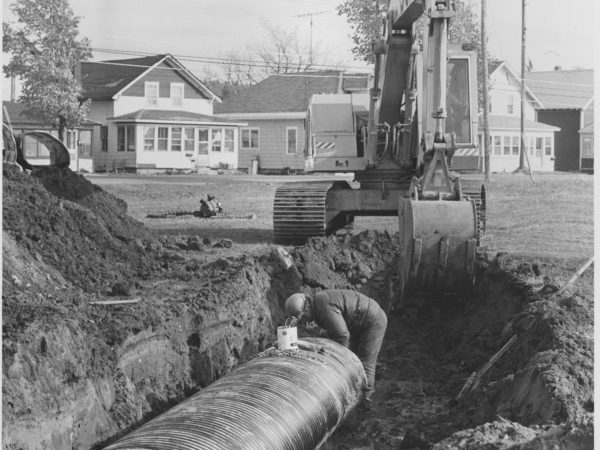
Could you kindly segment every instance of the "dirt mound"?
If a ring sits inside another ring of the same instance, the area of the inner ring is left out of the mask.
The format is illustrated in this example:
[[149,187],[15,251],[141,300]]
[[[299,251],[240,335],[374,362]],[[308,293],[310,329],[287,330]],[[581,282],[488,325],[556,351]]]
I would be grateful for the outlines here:
[[[155,251],[161,247],[156,237],[138,222],[128,216],[126,204],[68,169],[46,168],[37,170],[30,176],[11,167],[5,167],[3,171],[3,231],[16,245],[33,257],[33,261],[41,266],[41,273],[51,273],[46,268],[50,265],[63,276],[54,278],[59,285],[69,283],[88,292],[108,291],[116,282],[129,280],[148,273],[154,266]],[[45,286],[28,279],[25,283],[13,282],[28,277],[27,273],[15,270],[19,264],[10,258],[4,264],[4,292],[9,293],[16,289],[42,290]]]

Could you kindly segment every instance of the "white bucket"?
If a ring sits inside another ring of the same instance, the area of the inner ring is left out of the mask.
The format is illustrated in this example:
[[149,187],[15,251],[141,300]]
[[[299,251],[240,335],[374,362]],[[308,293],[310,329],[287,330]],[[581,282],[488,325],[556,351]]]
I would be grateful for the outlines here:
[[278,346],[278,350],[284,350],[297,349],[297,327],[293,326],[279,326],[277,330]]

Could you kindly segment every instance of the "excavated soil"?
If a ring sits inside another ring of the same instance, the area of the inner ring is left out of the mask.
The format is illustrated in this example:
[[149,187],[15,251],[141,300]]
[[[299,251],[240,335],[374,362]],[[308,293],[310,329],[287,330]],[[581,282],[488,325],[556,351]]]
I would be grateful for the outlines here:
[[[239,253],[230,239],[212,241],[200,236],[160,236],[127,215],[127,204],[69,170],[43,169],[28,175],[8,166],[3,169],[3,449],[99,449],[205,386],[273,343],[275,327],[283,322],[282,302],[293,292],[335,288],[357,289],[378,300],[390,312],[388,329],[378,364],[374,406],[354,410],[325,446],[329,449],[564,448],[593,448],[593,277],[589,270],[571,288],[556,296],[558,286],[576,271],[581,261],[530,260],[480,251],[475,285],[461,296],[428,298],[416,315],[390,308],[397,265],[397,235],[372,231],[312,240],[303,247],[287,248],[295,265],[285,270],[271,245],[250,253]],[[510,340],[511,345],[480,378],[477,385],[458,396],[472,373],[477,373]],[[319,331],[300,329],[300,335]]]

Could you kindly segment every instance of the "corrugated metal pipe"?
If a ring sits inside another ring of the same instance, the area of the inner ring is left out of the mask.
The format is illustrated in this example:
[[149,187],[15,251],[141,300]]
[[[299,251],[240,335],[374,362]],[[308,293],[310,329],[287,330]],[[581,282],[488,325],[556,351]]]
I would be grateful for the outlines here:
[[268,349],[186,400],[109,446],[104,450],[154,450],[255,449],[317,449],[323,444],[360,400],[366,380],[361,362],[350,350],[330,340],[322,338],[307,338],[298,342],[298,349],[286,350]]

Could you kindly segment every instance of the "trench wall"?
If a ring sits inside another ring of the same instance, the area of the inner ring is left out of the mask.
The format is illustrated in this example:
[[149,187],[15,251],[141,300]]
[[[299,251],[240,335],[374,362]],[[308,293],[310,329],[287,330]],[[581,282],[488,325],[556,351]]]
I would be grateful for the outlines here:
[[71,318],[49,317],[31,322],[24,331],[24,339],[5,357],[3,381],[3,449],[81,449],[100,448],[217,379],[237,365],[270,345],[274,339],[274,319],[283,315],[278,309],[279,298],[294,284],[279,281],[279,285],[271,286],[272,271],[259,264],[250,264],[219,285],[212,285],[210,291],[187,295],[182,299],[150,299],[133,306],[103,306],[84,304]]

